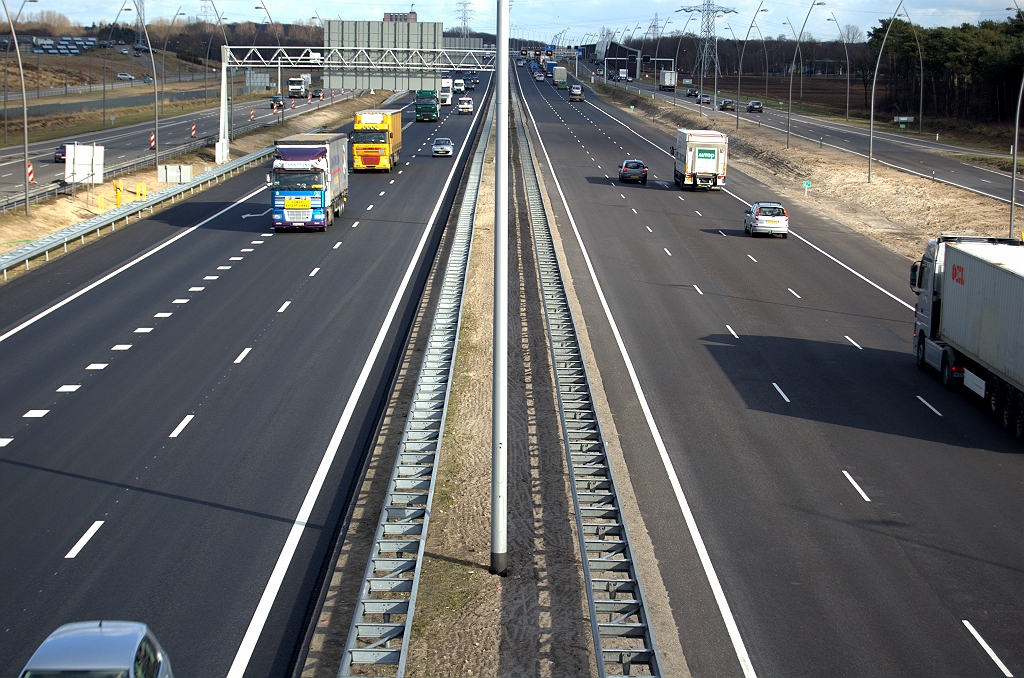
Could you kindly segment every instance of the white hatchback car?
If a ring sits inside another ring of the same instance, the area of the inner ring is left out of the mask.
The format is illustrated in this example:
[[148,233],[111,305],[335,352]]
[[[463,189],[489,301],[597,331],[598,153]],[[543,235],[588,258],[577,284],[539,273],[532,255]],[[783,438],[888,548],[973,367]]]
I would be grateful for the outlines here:
[[780,203],[774,202],[759,202],[754,204],[745,212],[744,225],[744,231],[752,236],[762,233],[772,235],[780,234],[784,238],[788,238],[788,229],[789,223],[787,210]]
[[117,79],[126,81],[135,80],[136,78],[131,73],[122,72],[117,74]]

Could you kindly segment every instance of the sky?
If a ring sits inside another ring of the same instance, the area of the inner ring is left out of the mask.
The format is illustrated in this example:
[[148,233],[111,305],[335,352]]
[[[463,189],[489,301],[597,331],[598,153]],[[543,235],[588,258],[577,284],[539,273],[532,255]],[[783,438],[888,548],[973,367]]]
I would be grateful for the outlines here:
[[[686,28],[687,32],[700,33],[700,15],[695,13],[687,26],[687,13],[677,11],[683,4],[678,0],[650,0],[636,4],[615,0],[511,0],[510,18],[512,38],[523,37],[548,42],[556,33],[567,29],[565,44],[580,44],[588,33],[593,36],[603,28],[620,31],[640,25],[634,34],[637,39],[650,29],[656,16],[666,34]],[[399,2],[373,4],[361,2],[328,2],[320,6],[303,3],[304,9],[297,12],[295,3],[288,0],[264,0],[273,20],[280,23],[308,21],[315,10],[324,19],[381,20],[383,12],[417,11],[419,21],[442,21],[446,29],[461,24],[454,0],[419,0],[414,4]],[[961,0],[914,0],[904,5],[915,24],[927,27],[957,25],[985,20],[1002,21],[1012,14],[1005,10],[1014,0],[977,0],[966,4]],[[856,25],[865,33],[883,17],[890,17],[899,1],[825,0],[826,6],[814,6],[805,30],[816,38],[828,40],[837,36],[836,23],[827,21],[833,14],[841,26]],[[790,19],[798,32],[812,2],[765,0],[757,24],[765,37],[791,33],[785,22]],[[58,6],[51,0],[39,0],[38,4],[27,5],[26,12],[50,9],[61,11],[72,20],[88,25],[108,14],[113,15],[119,5],[95,0],[80,0],[72,5]],[[730,37],[729,27],[742,39],[755,15],[759,0],[714,0],[720,5],[737,11],[717,21],[716,32],[723,37]],[[218,9],[230,22],[263,20],[265,14],[259,0],[214,0]],[[189,16],[202,16],[204,4],[201,0],[145,0],[146,14],[149,19],[173,16],[178,6]],[[469,23],[472,30],[494,32],[496,5],[493,0],[470,0],[472,13]]]

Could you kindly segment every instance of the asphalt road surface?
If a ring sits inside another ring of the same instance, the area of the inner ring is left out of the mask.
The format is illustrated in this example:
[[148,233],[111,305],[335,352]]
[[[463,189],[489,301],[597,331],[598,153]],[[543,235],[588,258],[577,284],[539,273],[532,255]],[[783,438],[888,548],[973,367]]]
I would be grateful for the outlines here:
[[[516,67],[512,83],[519,82],[542,142],[541,162],[617,429],[690,669],[695,676],[1001,676],[998,660],[1016,675],[1024,674],[1024,457],[1020,444],[988,419],[974,399],[943,390],[935,376],[917,370],[911,353],[912,317],[908,261],[863,236],[790,205],[790,238],[745,237],[741,223],[746,203],[779,198],[772,190],[731,169],[724,192],[685,192],[673,185],[669,135],[590,97],[583,104]],[[619,185],[616,166],[628,157],[644,159],[651,171],[648,185]]]
[[[887,132],[891,124],[876,120],[873,156],[876,162],[962,187],[1008,203],[1011,190],[1011,174],[964,161],[960,156],[987,155],[992,153],[943,143],[926,136],[922,138],[916,134],[917,123],[909,124],[907,133]],[[869,147],[869,130],[863,126],[793,113],[791,135],[859,156],[863,161],[866,176]],[[743,102],[739,107],[740,125],[746,131],[755,128],[776,139],[786,139],[788,109],[777,101],[766,101],[757,95],[758,78],[752,76],[743,80]],[[655,84],[643,83],[608,82],[609,85],[626,87],[635,93],[638,89],[646,96],[656,96],[660,101],[672,102],[695,113],[702,112],[709,118],[708,127],[716,119],[716,128],[727,133],[736,126],[736,112],[720,111],[709,105],[699,107],[695,98],[686,98],[685,93],[689,85],[680,85],[675,92],[657,92]],[[762,100],[764,113],[746,113],[745,104],[750,99]],[[589,83],[591,72],[597,66],[580,62],[581,82]],[[735,88],[734,78],[719,80],[719,87]],[[705,80],[705,92],[713,93],[713,83]],[[1018,185],[1018,202],[1024,198],[1024,187]],[[595,82],[601,82],[602,77],[594,76]]]
[[[268,196],[261,167],[0,287],[0,369],[4,385],[0,422],[0,582],[1,674],[15,676],[39,643],[59,625],[79,619],[143,620],[155,630],[180,676],[283,676],[294,660],[340,516],[345,509],[452,201],[482,112],[462,117],[446,106],[438,123],[416,123],[412,106],[407,106],[401,165],[390,173],[352,174],[346,213],[326,232],[271,233]],[[429,157],[434,136],[451,136],[458,159]]]
[[[63,143],[97,144],[105,146],[105,162],[108,167],[152,154],[149,137],[153,129],[152,121],[143,123],[29,144],[29,157],[32,162],[36,184],[43,185],[64,181],[65,164],[54,162],[54,149]],[[160,134],[159,145],[161,150],[177,147],[191,140],[191,126],[195,122],[197,139],[219,134],[219,107],[207,110],[160,119]],[[0,149],[0,197],[22,197],[24,190],[24,178],[22,164],[23,152],[20,144]],[[268,99],[232,106],[231,128],[235,129],[250,123],[250,114],[259,122],[272,123],[275,116]],[[309,105],[306,99],[286,99],[285,117],[289,118],[315,110],[330,103],[329,90],[324,101],[315,100]],[[336,103],[353,96],[350,91],[343,95],[338,92],[334,99]],[[296,108],[289,108],[293,100]],[[166,161],[173,163],[173,156]]]

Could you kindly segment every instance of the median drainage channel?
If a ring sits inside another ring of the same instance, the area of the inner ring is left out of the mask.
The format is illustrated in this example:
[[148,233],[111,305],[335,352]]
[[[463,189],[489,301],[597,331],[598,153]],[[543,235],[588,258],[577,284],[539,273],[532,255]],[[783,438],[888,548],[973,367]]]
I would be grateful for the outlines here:
[[529,141],[517,96],[512,95],[516,134],[524,158],[522,169],[529,216],[535,247],[552,361],[554,366],[560,419],[568,464],[579,546],[584,555],[583,566],[592,632],[599,675],[662,675],[659,657],[612,467],[599,420],[573,316],[566,292],[535,165],[529,152]]
[[[472,242],[478,193],[494,115],[493,102],[485,118],[481,139],[473,158],[431,327],[398,452],[371,548],[370,556],[355,604],[353,618],[337,675],[404,675],[435,486],[437,462],[440,454],[461,322],[461,313]],[[378,669],[369,673],[362,672],[367,667]]]

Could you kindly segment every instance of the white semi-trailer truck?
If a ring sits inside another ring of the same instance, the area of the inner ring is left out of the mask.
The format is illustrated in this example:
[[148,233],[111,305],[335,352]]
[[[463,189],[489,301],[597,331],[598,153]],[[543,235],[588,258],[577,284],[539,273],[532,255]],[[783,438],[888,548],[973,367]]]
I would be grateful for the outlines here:
[[939,371],[942,383],[951,390],[963,386],[985,400],[989,411],[996,420],[1019,439],[1024,439],[1024,243],[1015,239],[946,235],[930,241],[922,259],[911,266],[911,288],[916,293],[914,350],[920,369],[931,367]]
[[674,158],[674,182],[681,187],[719,189],[725,184],[728,160],[728,137],[724,133],[711,130],[689,130],[685,129],[677,129],[676,145],[669,149]]

